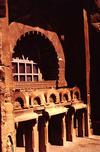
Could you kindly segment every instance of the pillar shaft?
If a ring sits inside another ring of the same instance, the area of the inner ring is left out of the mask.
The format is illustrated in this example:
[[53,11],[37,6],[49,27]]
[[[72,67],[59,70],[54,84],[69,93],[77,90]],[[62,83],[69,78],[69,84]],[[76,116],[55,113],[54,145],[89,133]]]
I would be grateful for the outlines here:
[[79,137],[83,137],[83,133],[84,125],[84,115],[83,111],[80,110],[78,114],[78,135]]
[[46,122],[44,117],[40,117],[38,123],[39,139],[39,152],[49,152],[49,147],[48,134],[48,122],[47,120]]
[[37,123],[31,128],[33,128],[32,131],[32,142],[33,152],[39,152],[39,140],[38,135],[39,137],[38,128],[38,124]]
[[66,141],[66,116],[65,114],[62,118],[62,135],[63,145],[65,145]]
[[85,44],[85,48],[86,62],[86,87],[87,101],[87,118],[88,130],[87,134],[90,135],[91,135],[90,126],[90,118],[91,110],[90,106],[91,108],[90,101],[90,55],[89,40],[89,31],[88,27],[89,29],[88,24],[88,20],[87,13],[85,9],[83,9],[83,13],[84,25],[84,32]]

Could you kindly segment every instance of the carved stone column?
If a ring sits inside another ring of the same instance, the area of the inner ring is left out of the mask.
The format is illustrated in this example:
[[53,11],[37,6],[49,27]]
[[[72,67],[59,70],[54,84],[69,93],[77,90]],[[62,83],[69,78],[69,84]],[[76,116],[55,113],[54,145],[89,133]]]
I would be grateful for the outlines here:
[[2,110],[3,110],[2,113],[3,111],[2,115],[3,117],[2,121],[3,119],[2,130],[2,151],[5,152],[10,152],[8,151],[13,152],[15,149],[15,132],[14,123],[13,110],[13,106],[10,102],[6,100],[6,103],[5,101],[4,106]]
[[65,145],[66,141],[66,114],[64,114],[62,118],[62,137],[63,145]]
[[84,114],[83,110],[79,110],[78,113],[78,135],[79,137],[83,137],[84,135]]
[[67,140],[66,138],[67,141],[72,141],[76,139],[76,134],[75,121],[75,114],[71,108],[70,107],[66,116],[66,126],[67,134],[66,132],[67,136]]
[[87,134],[88,136],[92,134],[90,127],[91,123],[90,114],[91,114],[91,110],[90,97],[90,55],[89,40],[89,31],[88,27],[89,29],[88,24],[88,18],[87,13],[85,9],[83,9],[83,13],[84,25],[84,34],[85,44],[85,48],[86,62],[86,92],[87,98],[86,96],[87,104],[87,117],[86,115],[87,119],[88,130]]
[[32,142],[33,148],[33,152],[39,152],[39,136],[38,127],[38,123],[37,122],[33,125],[32,130]]
[[49,147],[48,134],[48,118],[45,117],[47,117],[44,112],[44,116],[39,117],[38,125],[39,135],[39,152],[49,152]]

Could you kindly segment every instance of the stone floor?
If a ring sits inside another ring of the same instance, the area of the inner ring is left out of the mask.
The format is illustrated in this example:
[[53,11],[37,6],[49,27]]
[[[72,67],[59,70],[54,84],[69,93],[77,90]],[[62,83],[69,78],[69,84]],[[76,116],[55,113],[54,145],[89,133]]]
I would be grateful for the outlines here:
[[[93,136],[85,138],[78,138],[80,137],[76,138],[77,139],[73,142],[66,142],[65,146],[54,146],[50,145],[49,150],[51,152],[100,152],[100,136],[94,136],[93,134]],[[18,150],[17,148],[17,152],[25,152],[25,150],[23,149]]]
[[61,147],[57,146],[50,146],[50,152],[100,152],[100,136],[90,136],[92,137],[84,138],[79,138],[79,137],[73,142],[66,142],[66,145],[64,146],[59,146]]

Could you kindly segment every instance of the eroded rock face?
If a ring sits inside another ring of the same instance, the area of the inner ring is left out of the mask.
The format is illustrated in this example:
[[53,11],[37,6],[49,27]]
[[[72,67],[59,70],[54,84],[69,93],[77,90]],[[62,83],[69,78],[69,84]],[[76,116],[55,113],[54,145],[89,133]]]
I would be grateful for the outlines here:
[[13,144],[15,143],[15,134],[14,119],[13,106],[11,102],[10,96],[8,97],[7,98],[8,93],[4,93],[6,92],[5,89],[1,92],[0,90],[0,100],[1,104],[0,102],[1,112],[1,133],[2,137],[1,135],[2,139],[1,137],[2,146],[1,144],[2,148],[2,152],[12,152],[12,146],[10,142],[12,142],[9,140],[12,140]]

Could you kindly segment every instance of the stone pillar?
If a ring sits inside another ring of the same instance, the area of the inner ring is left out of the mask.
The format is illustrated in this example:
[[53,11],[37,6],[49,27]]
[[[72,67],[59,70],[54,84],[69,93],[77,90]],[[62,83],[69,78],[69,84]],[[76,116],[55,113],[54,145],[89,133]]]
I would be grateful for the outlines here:
[[67,136],[67,140],[66,138],[67,141],[71,141],[75,140],[76,136],[76,129],[74,124],[75,122],[75,115],[71,109],[70,108],[66,116],[66,126],[67,134],[66,132]]
[[38,123],[36,122],[32,127],[32,140],[33,152],[39,152],[39,136],[38,127]]
[[2,40],[0,45],[1,49],[0,52],[1,62],[4,69],[5,77],[5,81],[6,89],[7,89],[9,90],[12,86],[12,62],[10,43],[10,37],[9,28],[9,24],[8,19],[9,21],[8,16],[8,1],[6,0],[6,15],[5,17],[0,19],[0,35],[1,39]]
[[76,130],[74,122],[75,124],[75,114],[72,114],[71,121],[71,129],[72,137],[72,141],[75,141],[76,139]]
[[39,134],[39,152],[49,152],[49,148],[48,135],[48,120],[46,120],[45,115],[44,113],[44,116],[40,117],[39,118],[38,126]]
[[64,114],[64,116],[62,118],[62,137],[63,145],[65,145],[66,141],[66,114]]
[[87,124],[88,120],[87,113],[87,109],[85,109],[84,112],[84,135],[87,136],[88,136],[88,122]]
[[78,111],[78,135],[79,137],[83,137],[84,135],[84,113],[82,109]]
[[[10,90],[12,87],[12,65],[11,61],[12,61],[10,49],[10,36],[9,32],[8,11],[8,2],[7,0],[5,1],[6,9],[6,13],[4,17],[2,18],[0,18],[0,63],[3,69],[4,74],[2,87],[7,91],[4,91],[8,93],[5,95],[5,92],[3,96],[3,101],[1,101],[0,102],[2,102],[1,107],[1,138],[1,146],[2,152],[6,152],[10,150],[12,152],[11,148],[15,149],[15,139],[14,141],[15,135],[14,125],[13,114],[13,107],[11,103],[11,94]],[[9,97],[7,97],[8,95],[9,93]],[[9,99],[6,100],[7,99],[5,98],[9,98]],[[8,101],[6,103],[5,100]],[[1,88],[1,83],[0,86]],[[11,146],[13,147],[10,147]]]
[[68,110],[68,112],[66,116],[66,140],[68,141],[72,141],[72,137],[71,126],[71,118],[69,114],[70,114]]
[[48,122],[49,121],[45,122],[45,140],[46,152],[49,152],[49,144],[48,137],[49,139],[48,134]]
[[4,93],[2,88],[0,88],[0,151],[2,152],[2,146],[3,148],[2,143],[3,145],[2,140],[2,131],[3,133],[2,129],[4,128],[6,118],[5,120],[5,116],[4,105]]
[[15,151],[15,131],[14,124],[13,109],[13,105],[8,101],[7,103],[7,100],[4,104],[4,106],[2,110],[3,110],[2,113],[3,111],[2,116],[2,121],[3,121],[1,125],[2,125],[2,133],[1,131],[2,137],[2,152],[11,152]]
[[90,125],[91,120],[90,117],[91,112],[91,108],[89,107],[91,107],[90,100],[90,55],[89,40],[89,32],[88,27],[89,29],[88,24],[88,20],[87,13],[85,9],[83,9],[83,13],[84,25],[84,33],[85,45],[85,49],[86,63],[86,93],[87,97],[86,95],[87,105],[87,116],[86,116],[87,118],[87,122],[88,128],[87,132],[88,136],[92,134],[90,127],[91,123]]

